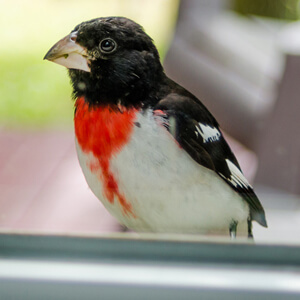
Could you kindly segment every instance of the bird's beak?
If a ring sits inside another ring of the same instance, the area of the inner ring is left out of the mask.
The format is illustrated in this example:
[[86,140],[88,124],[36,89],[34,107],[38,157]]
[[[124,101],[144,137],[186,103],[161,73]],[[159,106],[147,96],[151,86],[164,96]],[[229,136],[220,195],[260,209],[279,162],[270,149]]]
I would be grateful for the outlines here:
[[85,48],[76,43],[77,36],[77,32],[73,32],[56,43],[47,53],[44,58],[55,63],[62,65],[70,69],[76,69],[85,71],[90,73],[90,68],[88,64],[88,56],[87,52]]

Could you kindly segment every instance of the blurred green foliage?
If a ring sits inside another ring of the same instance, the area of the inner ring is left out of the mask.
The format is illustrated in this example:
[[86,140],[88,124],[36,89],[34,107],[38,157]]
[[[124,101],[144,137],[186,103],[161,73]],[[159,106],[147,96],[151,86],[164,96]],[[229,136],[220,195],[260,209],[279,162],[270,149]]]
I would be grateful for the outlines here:
[[0,127],[28,127],[32,128],[72,126],[73,112],[73,102],[71,98],[71,90],[66,68],[43,60],[43,57],[53,44],[70,32],[73,27],[83,21],[102,16],[124,16],[133,19],[142,25],[150,36],[154,39],[163,58],[168,45],[171,40],[178,7],[178,0],[168,0],[88,0],[84,1],[74,0],[30,0],[26,1],[20,0],[6,1],[1,2],[0,19],[1,30],[0,35],[1,44],[0,51]]
[[62,68],[52,68],[42,63],[42,55],[35,50],[31,53],[24,55],[0,55],[0,80],[1,84],[0,95],[0,118],[2,125],[17,126],[41,126],[58,124],[62,126],[68,124],[72,118],[73,105],[70,99],[70,89],[66,75],[68,73]]
[[233,6],[236,11],[243,14],[248,15],[254,15],[270,17],[279,19],[290,20],[299,20],[299,0],[233,0]]

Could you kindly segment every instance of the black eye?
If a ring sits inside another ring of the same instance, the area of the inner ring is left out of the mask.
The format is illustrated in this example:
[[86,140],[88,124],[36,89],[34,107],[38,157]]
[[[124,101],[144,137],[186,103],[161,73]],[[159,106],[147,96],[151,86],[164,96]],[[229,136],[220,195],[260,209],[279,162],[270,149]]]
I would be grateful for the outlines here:
[[100,50],[105,53],[109,53],[113,52],[116,48],[117,46],[114,40],[110,39],[111,38],[107,38],[103,40],[100,43]]

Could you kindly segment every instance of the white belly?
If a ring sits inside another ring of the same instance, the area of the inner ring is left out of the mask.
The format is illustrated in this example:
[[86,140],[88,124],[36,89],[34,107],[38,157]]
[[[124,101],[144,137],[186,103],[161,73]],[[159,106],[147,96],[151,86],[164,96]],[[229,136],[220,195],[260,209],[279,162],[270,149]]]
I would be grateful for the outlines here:
[[130,228],[137,231],[186,233],[204,233],[224,230],[228,232],[229,225],[234,220],[245,224],[250,211],[246,202],[235,192],[214,172],[197,164],[184,150],[179,147],[163,126],[157,125],[150,112],[143,115],[139,114],[136,121],[140,124],[140,127],[135,126],[131,141],[110,161],[110,168],[118,182],[119,191],[123,194],[132,207],[135,217],[129,214],[125,214],[120,204],[116,199],[112,204],[105,199],[102,185],[99,180],[101,176],[101,169],[92,172],[89,167],[95,159],[91,153],[87,154],[82,152],[76,140],[76,144],[79,161],[89,186],[96,196],[102,201],[105,206],[121,223]]

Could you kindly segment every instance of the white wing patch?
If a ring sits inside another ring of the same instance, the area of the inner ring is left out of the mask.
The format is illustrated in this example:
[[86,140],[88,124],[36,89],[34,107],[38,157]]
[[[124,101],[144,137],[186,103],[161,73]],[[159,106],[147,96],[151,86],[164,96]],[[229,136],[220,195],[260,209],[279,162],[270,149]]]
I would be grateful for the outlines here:
[[248,187],[252,188],[251,186],[245,177],[239,169],[228,159],[226,159],[226,162],[231,173],[230,179],[223,177],[231,182],[231,184],[235,186],[235,187],[250,188]]
[[198,122],[199,126],[196,126],[196,130],[195,133],[197,136],[198,138],[199,134],[202,136],[203,140],[204,143],[217,141],[220,139],[221,135],[220,131],[217,128],[202,124],[203,123],[199,123]]

